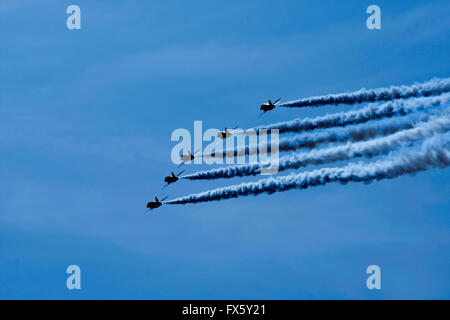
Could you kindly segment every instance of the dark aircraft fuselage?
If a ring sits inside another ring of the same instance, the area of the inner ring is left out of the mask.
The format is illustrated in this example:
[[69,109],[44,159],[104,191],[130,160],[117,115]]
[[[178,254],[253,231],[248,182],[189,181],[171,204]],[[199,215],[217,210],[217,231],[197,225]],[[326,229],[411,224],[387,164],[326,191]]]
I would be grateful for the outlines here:
[[194,160],[195,156],[194,158],[194,155],[190,154],[186,155],[181,156],[180,160],[181,159],[183,161],[189,161]]
[[217,136],[219,137],[217,138],[224,139],[225,139],[231,136],[232,134],[231,132],[227,131],[222,131],[224,132],[219,132]]
[[164,181],[169,184],[176,182],[179,178],[175,176],[168,176],[166,177],[165,177]]
[[153,202],[148,202],[147,204],[147,208],[151,209],[155,209],[161,206],[163,204],[159,201],[151,201]]
[[273,110],[275,107],[275,105],[271,103],[266,103],[260,106],[260,110],[261,110],[265,112]]

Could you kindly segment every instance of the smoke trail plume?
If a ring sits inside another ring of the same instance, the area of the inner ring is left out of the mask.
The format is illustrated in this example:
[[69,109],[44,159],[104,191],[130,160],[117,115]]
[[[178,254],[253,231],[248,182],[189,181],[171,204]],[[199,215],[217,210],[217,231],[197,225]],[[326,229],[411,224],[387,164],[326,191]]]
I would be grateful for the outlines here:
[[435,78],[431,80],[423,83],[418,83],[408,86],[392,86],[388,88],[364,89],[364,88],[357,91],[319,96],[306,98],[277,105],[280,107],[314,107],[328,105],[348,104],[348,105],[366,102],[386,101],[403,98],[418,97],[424,97],[441,94],[450,91],[450,78],[441,79]]
[[388,156],[385,160],[381,160],[370,163],[352,163],[344,167],[324,168],[292,175],[276,178],[265,179],[252,183],[245,183],[233,186],[221,188],[178,198],[165,202],[168,204],[182,204],[215,201],[252,195],[255,196],[264,193],[270,194],[295,189],[304,189],[315,186],[324,185],[331,182],[337,182],[344,184],[351,182],[363,182],[368,183],[376,180],[389,179],[395,178],[402,175],[416,173],[434,167],[444,168],[450,166],[450,134],[447,133],[426,139],[419,147],[405,149],[395,155]]
[[[322,143],[332,143],[350,141],[354,142],[373,138],[380,135],[384,136],[406,129],[412,128],[417,122],[426,120],[430,115],[423,112],[417,112],[401,117],[397,117],[379,120],[374,122],[370,122],[357,125],[352,125],[345,127],[332,128],[325,130],[314,131],[310,133],[306,133],[287,138],[279,139],[279,151],[291,151],[301,149],[311,149]],[[259,153],[260,149],[265,150],[269,150],[269,144],[260,144],[247,146],[241,148],[235,147],[234,152],[231,150],[224,150],[220,153],[208,154],[203,155],[204,158],[211,157],[231,157],[249,155],[254,155]]]
[[446,93],[436,97],[425,97],[409,99],[404,99],[391,101],[381,104],[371,104],[363,108],[354,111],[342,112],[311,118],[296,119],[289,121],[271,124],[264,126],[260,126],[253,128],[247,130],[247,134],[259,134],[261,130],[269,131],[275,129],[279,129],[279,134],[291,132],[300,132],[333,127],[342,127],[353,124],[358,124],[367,122],[371,120],[377,120],[383,118],[388,118],[396,116],[403,116],[410,113],[448,103],[450,99],[450,93]]
[[[401,131],[388,136],[366,141],[335,146],[327,148],[286,156],[279,159],[278,167],[278,171],[294,169],[311,165],[317,165],[340,161],[348,160],[358,157],[372,157],[385,154],[397,148],[437,134],[444,133],[450,130],[450,118],[448,113],[444,116],[430,119],[430,122],[420,123],[414,128]],[[183,176],[184,179],[197,180],[206,180],[257,175],[260,174],[264,164],[255,163],[257,164],[236,165],[202,171],[188,175]]]

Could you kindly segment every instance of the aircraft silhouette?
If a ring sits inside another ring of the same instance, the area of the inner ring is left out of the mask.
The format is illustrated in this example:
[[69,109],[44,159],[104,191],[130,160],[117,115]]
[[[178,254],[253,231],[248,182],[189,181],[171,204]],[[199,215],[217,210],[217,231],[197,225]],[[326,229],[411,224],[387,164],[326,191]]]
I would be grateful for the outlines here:
[[269,98],[268,102],[265,103],[260,106],[260,110],[264,111],[263,112],[261,115],[268,111],[270,111],[274,109],[279,103],[281,99],[282,98],[278,98],[273,104]]
[[148,208],[145,213],[145,215],[152,210],[153,210],[160,207],[163,203],[162,201],[166,200],[168,197],[163,198],[161,201],[155,196],[155,201],[148,202],[146,207]]
[[172,171],[170,176],[166,176],[164,179],[164,180],[167,184],[166,186],[179,180],[179,176],[186,170],[184,170],[177,174],[176,176]]
[[197,151],[193,154],[192,155],[189,149],[187,152],[187,154],[183,154],[180,158],[181,161],[183,161],[183,163],[194,160],[195,156],[195,154],[199,152],[200,150]]
[[220,131],[217,135],[217,138],[224,140],[225,139],[231,137],[234,131],[236,131],[236,127],[235,127],[230,131],[229,132],[227,128],[223,128],[225,129],[224,131]]

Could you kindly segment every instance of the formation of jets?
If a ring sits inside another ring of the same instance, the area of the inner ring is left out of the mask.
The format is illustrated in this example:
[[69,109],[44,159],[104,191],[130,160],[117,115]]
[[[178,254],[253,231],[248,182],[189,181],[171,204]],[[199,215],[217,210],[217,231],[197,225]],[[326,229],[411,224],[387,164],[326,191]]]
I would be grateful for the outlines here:
[[[260,116],[269,111],[273,110],[280,102],[282,98],[280,98],[273,102],[269,99],[268,101],[260,106],[261,113]],[[160,200],[155,196],[155,201],[151,201],[147,203],[147,209],[145,213],[146,214],[155,209],[161,207],[164,202],[162,202],[168,198],[166,197]],[[186,170],[184,170],[176,175],[172,171],[170,175],[165,177],[163,181],[167,184],[163,188],[179,180],[179,176]],[[234,129],[229,130],[225,128],[217,134],[217,138],[224,140],[232,136],[235,131],[237,127],[232,128]],[[187,154],[183,154],[180,158],[181,162],[182,161],[180,165],[195,159],[195,155],[198,151],[193,154],[189,151],[187,151]]]

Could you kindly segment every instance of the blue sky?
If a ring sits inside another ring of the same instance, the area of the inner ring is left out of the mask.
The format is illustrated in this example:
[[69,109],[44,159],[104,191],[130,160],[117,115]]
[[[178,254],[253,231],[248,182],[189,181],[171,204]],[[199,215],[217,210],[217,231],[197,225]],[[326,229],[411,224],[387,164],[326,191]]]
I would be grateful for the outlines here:
[[[121,1],[0,0],[0,247],[0,298],[76,299],[81,298],[221,299],[310,299],[450,298],[450,189],[448,169],[437,169],[411,176],[369,184],[329,185],[312,189],[194,205],[162,207],[153,215],[143,217],[144,205],[156,194],[176,196],[242,181],[183,182],[161,191],[162,178],[173,169],[170,159],[172,131],[177,128],[193,129],[193,120],[202,120],[205,128],[244,127],[358,107],[326,107],[318,109],[277,110],[258,120],[258,105],[269,97],[288,100],[314,95],[395,84],[403,84],[449,76],[450,22],[448,1],[281,1]],[[78,264],[82,271],[82,291],[68,291],[65,286],[67,265]],[[366,268],[373,263],[382,267],[382,291],[371,291],[366,288]],[[366,7],[372,3],[381,6],[382,30],[371,31],[366,28]],[[66,7],[72,3],[82,7],[82,30],[66,29]]]

